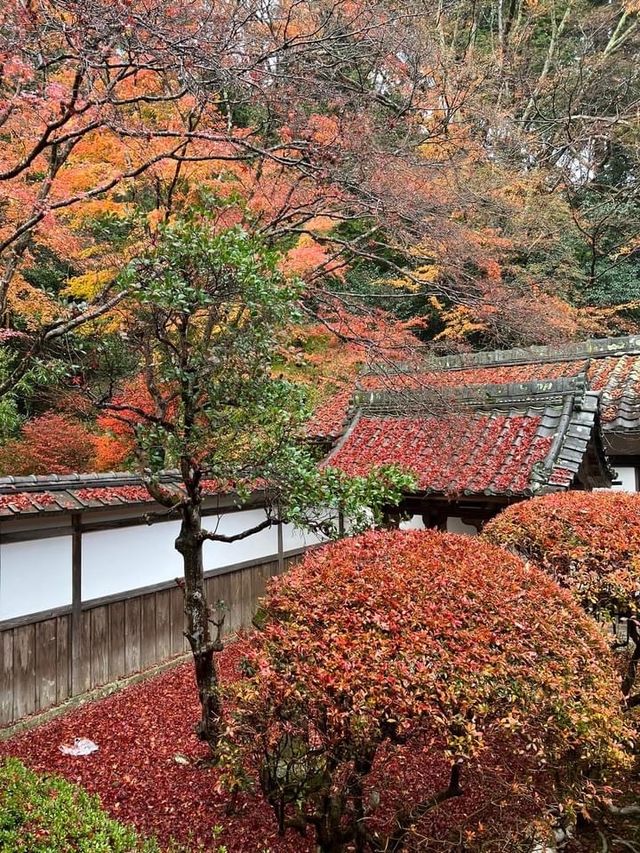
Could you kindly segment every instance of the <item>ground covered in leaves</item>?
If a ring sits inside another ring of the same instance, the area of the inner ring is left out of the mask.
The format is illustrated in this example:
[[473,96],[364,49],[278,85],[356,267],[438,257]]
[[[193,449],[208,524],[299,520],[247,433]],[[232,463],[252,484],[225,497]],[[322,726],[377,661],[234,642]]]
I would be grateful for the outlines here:
[[[99,795],[106,811],[121,822],[133,824],[143,836],[155,836],[163,847],[174,841],[189,850],[215,850],[221,843],[232,853],[305,853],[314,849],[312,836],[304,839],[291,831],[279,838],[273,814],[258,791],[239,796],[234,813],[227,814],[228,796],[217,788],[217,770],[206,765],[207,750],[192,733],[198,710],[191,665],[186,663],[102,700],[84,705],[36,729],[0,743],[0,757],[16,756],[36,772],[57,774]],[[500,755],[500,748],[484,752],[482,779],[469,772],[464,780],[465,796],[442,805],[415,834],[414,849],[421,849],[425,836],[441,839],[432,849],[451,849],[450,843],[464,839],[472,849],[475,833],[486,837],[495,821],[503,826],[515,809],[520,818],[539,816],[542,805],[532,793],[531,780],[512,752]],[[433,761],[434,751],[426,741],[383,756],[370,780],[381,800],[375,822],[381,822],[412,794],[423,795],[443,788],[448,770]],[[230,644],[218,659],[223,680],[236,677],[242,652],[242,642]],[[88,737],[99,745],[98,751],[81,758],[62,755],[59,745],[72,742],[77,737]]]

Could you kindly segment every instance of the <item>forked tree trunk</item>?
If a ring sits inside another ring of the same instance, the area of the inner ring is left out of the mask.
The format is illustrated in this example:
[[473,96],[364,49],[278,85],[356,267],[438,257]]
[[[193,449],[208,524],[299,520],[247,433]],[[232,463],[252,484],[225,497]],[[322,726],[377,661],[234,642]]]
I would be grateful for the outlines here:
[[195,675],[201,707],[201,719],[197,727],[198,737],[209,744],[213,753],[217,750],[221,727],[221,702],[218,678],[214,655],[223,649],[219,636],[211,638],[210,615],[204,583],[202,527],[200,506],[191,504],[182,508],[182,520],[180,533],[174,545],[183,558],[184,568],[184,601],[187,624],[186,636],[190,644],[194,660]]

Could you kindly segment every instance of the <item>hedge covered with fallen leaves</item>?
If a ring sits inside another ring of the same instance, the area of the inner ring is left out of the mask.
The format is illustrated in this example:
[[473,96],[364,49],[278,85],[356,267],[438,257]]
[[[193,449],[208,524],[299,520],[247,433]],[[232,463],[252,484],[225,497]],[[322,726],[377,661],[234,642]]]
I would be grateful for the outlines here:
[[[313,830],[320,850],[333,850],[350,843],[373,850],[399,850],[418,829],[425,837],[437,829],[424,827],[424,820],[438,803],[466,796],[465,780],[472,771],[482,793],[482,763],[491,764],[495,757],[486,754],[499,743],[507,762],[521,767],[521,783],[553,799],[582,766],[605,768],[625,763],[624,744],[630,736],[614,698],[618,687],[611,655],[596,625],[547,575],[487,542],[431,531],[374,532],[338,542],[307,555],[301,565],[270,582],[260,620],[261,630],[249,639],[243,679],[236,687],[234,715],[227,734],[226,760],[230,785],[249,782],[245,768],[254,768],[282,829]],[[425,748],[442,786],[427,789],[415,780],[393,812],[381,819],[376,809],[402,749]],[[546,771],[551,766],[568,771],[560,783],[561,773]],[[500,848],[505,838],[491,839]]]
[[580,604],[587,610],[620,612],[629,611],[634,607],[636,593],[640,590],[640,494],[607,491],[597,492],[570,491],[542,496],[510,506],[485,526],[483,533],[484,539],[513,551],[537,565],[570,590]]

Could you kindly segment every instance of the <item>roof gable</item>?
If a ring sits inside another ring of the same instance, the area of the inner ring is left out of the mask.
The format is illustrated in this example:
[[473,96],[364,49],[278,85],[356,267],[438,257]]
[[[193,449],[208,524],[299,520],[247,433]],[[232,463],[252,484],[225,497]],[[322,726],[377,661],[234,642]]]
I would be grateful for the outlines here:
[[396,464],[416,474],[418,491],[432,494],[525,496],[544,490],[569,488],[581,474],[589,486],[609,486],[613,475],[604,456],[598,416],[598,396],[586,391],[584,379],[563,379],[554,381],[514,384],[453,391],[435,405],[449,407],[434,413],[434,400],[426,391],[361,391],[355,398],[358,413],[349,429],[325,462],[352,474],[364,474],[374,465]]

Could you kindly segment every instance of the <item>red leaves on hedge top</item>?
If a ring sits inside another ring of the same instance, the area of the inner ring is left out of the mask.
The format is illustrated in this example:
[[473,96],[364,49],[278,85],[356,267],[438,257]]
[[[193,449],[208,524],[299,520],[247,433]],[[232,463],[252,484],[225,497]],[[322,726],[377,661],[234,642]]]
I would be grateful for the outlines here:
[[572,491],[547,495],[513,505],[502,512],[485,527],[483,535],[490,541],[511,549],[532,560],[573,592],[582,604],[605,606],[612,604],[619,606],[633,600],[633,595],[640,587],[640,494],[601,491],[597,492]]
[[[446,782],[447,764],[463,755],[476,777],[471,795],[478,809],[491,811],[490,767],[501,766],[503,778],[511,777],[510,760],[527,766],[518,780],[532,797],[554,782],[545,772],[570,752],[591,768],[624,762],[621,744],[629,734],[616,701],[617,679],[608,647],[598,628],[551,579],[517,558],[480,540],[430,531],[373,532],[338,542],[306,555],[303,563],[271,582],[263,602],[264,629],[248,638],[251,673],[238,688],[233,737],[248,766],[256,766],[260,756],[287,741],[302,744],[331,769],[333,784],[349,778],[350,761],[374,748],[383,749],[374,777],[384,780],[389,811],[376,815],[376,821],[392,823],[391,801],[409,806],[432,796]],[[466,799],[464,830],[478,830]],[[407,749],[393,746],[393,732],[408,740]],[[428,769],[413,764],[411,754],[421,752]],[[448,804],[443,811],[447,822],[456,809]],[[533,792],[526,778],[543,779]],[[442,824],[436,839],[442,841],[448,828]],[[404,777],[400,767],[413,767]]]
[[345,441],[329,459],[328,463],[352,475],[366,474],[374,465],[394,464],[410,470],[417,476],[419,489],[449,494],[494,492],[522,494],[527,489],[533,466],[547,456],[551,439],[536,435],[540,422],[539,416],[467,413],[439,417],[420,418],[364,417],[359,420]]
[[[467,673],[458,697],[472,703],[496,679],[524,672],[531,663],[531,690],[552,679],[562,696],[572,672],[581,674],[570,709],[587,721],[595,708],[601,715],[587,731],[595,749],[603,727],[611,740],[617,733],[616,704],[603,700],[609,681],[603,664],[592,651],[602,643],[593,624],[577,610],[565,618],[572,606],[546,577],[524,567],[515,557],[462,537],[410,532],[387,535],[394,548],[380,551],[380,534],[371,534],[320,550],[269,589],[272,607],[288,609],[307,601],[317,617],[317,626],[299,649],[298,660],[306,659],[319,676],[309,687],[323,691],[352,686],[356,696],[404,713],[415,703],[435,711],[436,728],[402,746],[381,752],[370,781],[382,801],[375,820],[385,824],[400,803],[434,794],[447,776],[447,762],[442,751],[442,708],[449,694],[446,680],[434,693],[413,693],[405,689],[415,675],[401,673],[404,658],[415,662],[417,652],[434,655],[442,672]],[[218,791],[218,772],[199,763],[208,753],[192,732],[199,713],[190,662],[0,744],[0,755],[16,755],[36,771],[57,773],[99,795],[108,813],[167,844],[170,839],[211,850],[216,826],[224,828],[217,841],[228,846],[229,853],[311,853],[313,841],[291,832],[279,838],[273,814],[258,791],[238,796],[236,813],[227,815],[228,796]],[[508,729],[489,724],[480,758],[464,771],[465,795],[430,814],[420,829],[442,840],[462,834],[470,841],[481,826],[504,834],[511,826],[539,815],[545,795],[535,756],[515,741]],[[239,678],[238,660],[249,651],[250,640],[230,644],[217,659],[223,684]],[[59,745],[86,736],[99,744],[99,751],[78,759],[60,754]],[[422,687],[430,683],[429,667],[419,666]],[[397,649],[395,666],[388,667],[383,658]],[[503,701],[490,710],[491,721],[505,708]],[[527,702],[528,691],[513,700],[513,708]],[[186,756],[188,764],[175,763],[175,755]],[[342,619],[330,630],[331,618]]]

